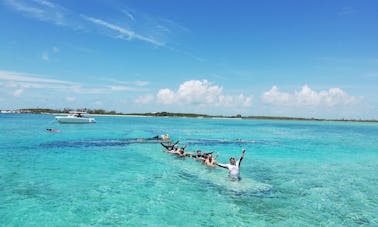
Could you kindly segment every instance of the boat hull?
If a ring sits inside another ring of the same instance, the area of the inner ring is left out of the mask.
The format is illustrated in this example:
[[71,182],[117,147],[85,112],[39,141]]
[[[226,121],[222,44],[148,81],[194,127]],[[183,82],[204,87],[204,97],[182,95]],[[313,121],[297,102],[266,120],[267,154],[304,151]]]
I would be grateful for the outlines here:
[[57,116],[56,119],[59,123],[75,124],[79,124],[94,123],[96,122],[94,118],[78,117],[65,117]]

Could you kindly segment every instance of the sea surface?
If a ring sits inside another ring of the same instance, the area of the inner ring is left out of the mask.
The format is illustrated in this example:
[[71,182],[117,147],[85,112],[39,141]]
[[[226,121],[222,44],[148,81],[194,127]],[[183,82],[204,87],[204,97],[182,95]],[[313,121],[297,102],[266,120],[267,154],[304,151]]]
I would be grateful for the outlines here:
[[[218,119],[96,116],[97,124],[58,124],[52,115],[14,114],[0,114],[0,226],[378,226],[378,123],[372,123]],[[134,138],[149,138],[168,133],[173,141],[179,140],[181,146],[187,145],[186,151],[203,150],[218,153],[218,162],[227,163],[230,156],[239,158],[243,147],[247,150],[241,165],[241,181],[237,182],[227,179],[227,169],[206,167],[190,158],[183,159],[164,152],[160,143],[137,143]],[[46,131],[46,128],[59,129],[56,133]]]

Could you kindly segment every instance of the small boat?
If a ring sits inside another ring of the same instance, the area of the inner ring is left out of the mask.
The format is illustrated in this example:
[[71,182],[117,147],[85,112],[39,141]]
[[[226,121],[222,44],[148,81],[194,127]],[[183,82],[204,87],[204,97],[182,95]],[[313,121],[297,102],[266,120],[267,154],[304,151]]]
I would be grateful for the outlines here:
[[94,123],[96,122],[95,118],[91,118],[85,117],[86,112],[71,112],[66,116],[57,116],[55,117],[58,122],[61,123],[73,123],[77,124],[84,123]]

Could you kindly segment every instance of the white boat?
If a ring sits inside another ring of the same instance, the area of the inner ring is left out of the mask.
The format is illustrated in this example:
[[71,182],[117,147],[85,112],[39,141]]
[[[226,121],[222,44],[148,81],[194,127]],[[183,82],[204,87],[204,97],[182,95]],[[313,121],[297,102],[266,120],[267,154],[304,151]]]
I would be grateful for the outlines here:
[[66,116],[57,116],[55,117],[58,122],[61,123],[73,123],[77,124],[82,123],[94,123],[96,122],[95,118],[91,118],[85,117],[86,112],[71,112]]

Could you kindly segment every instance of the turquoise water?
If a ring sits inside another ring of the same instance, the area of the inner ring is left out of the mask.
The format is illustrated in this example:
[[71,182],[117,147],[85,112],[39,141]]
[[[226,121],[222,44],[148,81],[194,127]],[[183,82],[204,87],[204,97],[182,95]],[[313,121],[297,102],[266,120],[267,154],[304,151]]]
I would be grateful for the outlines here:
[[[0,114],[0,226],[70,226],[105,225],[116,226],[145,225],[164,226],[168,225],[191,226],[207,225],[250,226],[301,226],[305,225],[328,226],[378,226],[378,124],[368,123],[244,120],[174,118],[95,117],[98,123],[82,125],[58,124],[52,115],[40,115]],[[209,151],[214,150],[219,153],[218,161],[226,163],[231,155],[238,158],[243,147],[247,150],[241,169],[242,181],[230,182],[227,178],[227,170],[216,168],[208,168],[189,158],[181,159],[162,151],[160,144],[144,144],[130,143],[129,138],[150,137],[167,133],[175,140],[180,140],[182,145],[188,143],[188,151],[199,149]],[[46,128],[60,129],[59,133],[46,132]],[[253,140],[253,143],[241,143],[235,139]]]

